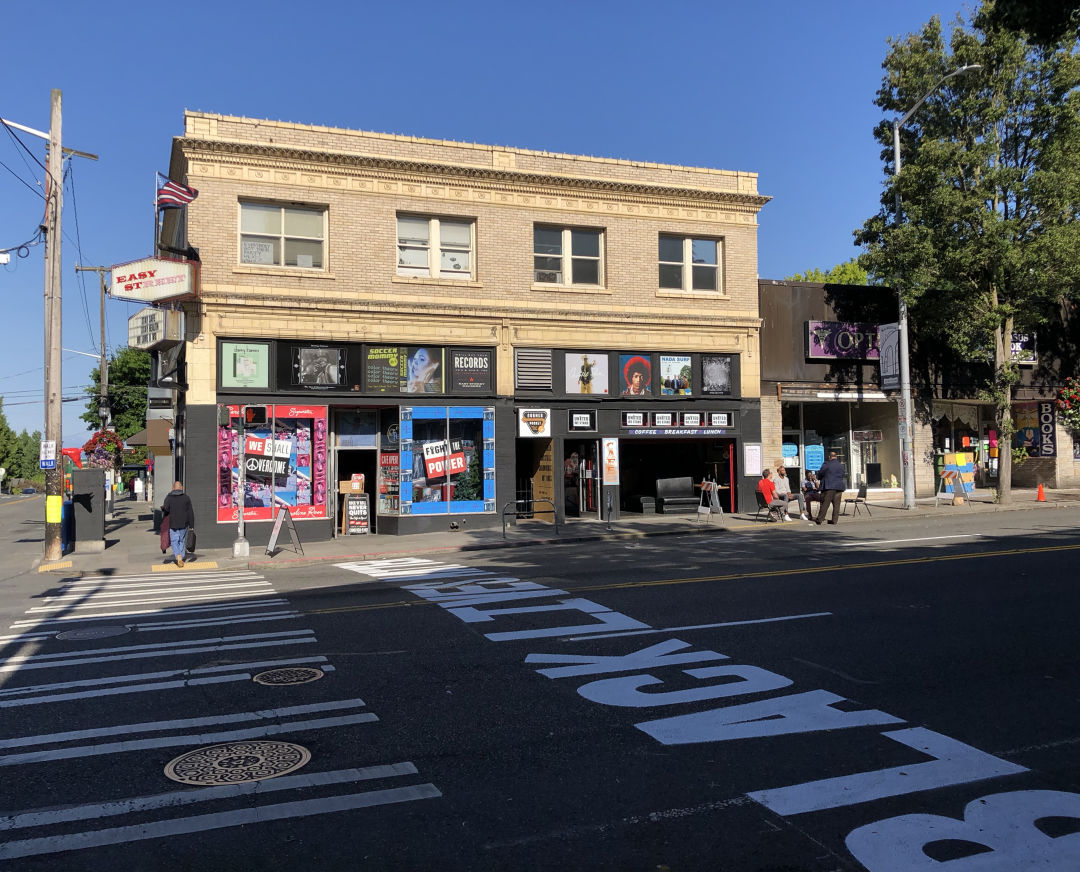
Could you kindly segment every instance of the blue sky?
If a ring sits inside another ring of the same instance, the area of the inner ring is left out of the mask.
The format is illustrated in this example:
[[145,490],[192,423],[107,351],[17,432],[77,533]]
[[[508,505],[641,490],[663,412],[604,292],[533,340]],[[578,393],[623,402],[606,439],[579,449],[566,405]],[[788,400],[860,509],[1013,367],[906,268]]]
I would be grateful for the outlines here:
[[[876,210],[885,173],[871,129],[882,118],[872,101],[881,81],[887,38],[914,32],[935,13],[949,23],[963,6],[929,0],[889,3],[866,0],[664,3],[550,0],[541,6],[479,0],[469,4],[339,2],[189,2],[176,6],[117,0],[90,4],[59,0],[47,15],[40,3],[7,4],[0,64],[0,117],[46,132],[52,87],[63,90],[63,144],[101,157],[97,162],[74,157],[64,208],[63,346],[97,354],[99,293],[96,275],[74,272],[75,263],[110,266],[151,255],[154,172],[167,170],[172,137],[181,134],[184,109],[552,151],[758,172],[760,192],[774,198],[759,215],[759,275],[776,279],[817,266],[827,268],[856,254],[851,232]],[[43,247],[38,245],[0,269],[0,394],[9,424],[17,431],[43,429]],[[42,220],[41,167],[4,130],[0,132],[0,250],[30,240]],[[127,342],[127,318],[141,306],[108,300],[106,339],[110,352]],[[64,396],[81,394],[96,361],[67,351],[63,359]],[[89,436],[79,401],[64,404],[64,444],[81,445]],[[20,133],[20,141],[44,163],[44,141]]]

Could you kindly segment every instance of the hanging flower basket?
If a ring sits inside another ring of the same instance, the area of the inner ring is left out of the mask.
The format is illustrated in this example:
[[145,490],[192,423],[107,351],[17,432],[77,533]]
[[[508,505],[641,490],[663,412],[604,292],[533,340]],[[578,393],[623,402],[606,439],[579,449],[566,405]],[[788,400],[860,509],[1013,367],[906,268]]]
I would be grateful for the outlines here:
[[1080,434],[1080,378],[1068,377],[1065,381],[1064,386],[1059,390],[1056,402],[1058,418],[1073,434]]

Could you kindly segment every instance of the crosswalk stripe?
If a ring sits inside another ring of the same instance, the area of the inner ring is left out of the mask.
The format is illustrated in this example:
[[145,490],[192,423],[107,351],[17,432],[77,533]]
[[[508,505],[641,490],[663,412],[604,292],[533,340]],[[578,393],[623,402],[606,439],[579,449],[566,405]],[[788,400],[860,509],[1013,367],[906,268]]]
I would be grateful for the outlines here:
[[[192,669],[180,668],[169,670],[59,682],[19,687],[5,687],[0,690],[0,698],[11,696],[22,696],[34,693],[43,693],[85,687],[96,687],[127,682],[138,682],[178,676],[195,676],[216,674],[233,670],[245,670],[266,669],[285,666],[290,667],[305,664],[324,664],[328,659],[324,656],[309,656],[293,658],[264,660],[249,662],[234,663],[222,666],[205,667]],[[319,667],[325,669],[330,667]]]
[[108,736],[182,729],[212,725],[284,718],[300,715],[367,707],[363,699],[355,698],[257,711],[161,721],[127,724],[0,740],[0,749],[67,742]]
[[176,689],[188,687],[252,680],[249,672],[232,675],[189,678],[140,684],[131,684],[119,687],[72,692],[0,701],[0,708],[17,708],[35,705],[74,701],[74,700]]
[[281,645],[314,643],[318,640],[312,636],[277,639],[270,641],[212,645],[189,648],[147,651],[103,657],[87,657],[38,663],[26,662],[0,666],[0,672],[17,672],[29,669],[55,668],[93,663],[183,655],[198,653],[215,653],[224,651],[266,647]]
[[[247,581],[224,584],[211,583],[199,586],[188,586],[180,587],[170,586],[166,589],[143,588],[120,592],[108,590],[90,593],[75,593],[43,598],[45,602],[53,603],[76,602],[87,603],[124,597],[159,596],[164,593],[168,594],[225,590],[249,589],[255,587],[261,587],[272,588],[271,583],[264,581]],[[249,590],[239,590],[240,593],[247,593]]]
[[160,822],[9,842],[0,846],[0,859],[9,859],[179,835],[183,835],[256,823],[290,819],[443,796],[433,784],[427,783],[409,787],[387,789],[333,797],[267,805],[221,813],[178,818]]
[[160,808],[170,808],[233,797],[331,785],[417,774],[418,770],[411,761],[318,773],[281,776],[273,779],[199,788],[124,799],[118,801],[89,804],[58,809],[31,810],[15,813],[0,813],[0,831],[46,826],[147,811]]
[[145,615],[164,616],[184,614],[195,614],[213,612],[224,612],[235,609],[252,609],[288,605],[288,601],[282,598],[271,598],[258,602],[252,598],[238,602],[213,603],[201,606],[177,606],[160,609],[149,609],[131,610],[87,616],[64,615],[54,618],[40,618],[18,621],[12,624],[10,628],[26,627],[30,628],[52,624],[66,624],[72,622],[96,621],[103,617],[121,618]]
[[229,643],[253,640],[294,636],[312,635],[315,631],[308,629],[298,629],[271,633],[251,634],[228,636],[222,636],[173,642],[121,646],[110,648],[87,649],[48,654],[18,655],[2,660],[6,664],[32,661],[41,662],[50,660],[78,658],[84,656],[90,657],[108,654],[153,650],[220,643]]
[[220,743],[241,741],[307,730],[322,729],[379,721],[378,717],[370,712],[350,715],[261,725],[240,729],[189,735],[184,734],[55,749],[0,756],[0,767],[30,764],[170,747],[189,745],[195,747]]

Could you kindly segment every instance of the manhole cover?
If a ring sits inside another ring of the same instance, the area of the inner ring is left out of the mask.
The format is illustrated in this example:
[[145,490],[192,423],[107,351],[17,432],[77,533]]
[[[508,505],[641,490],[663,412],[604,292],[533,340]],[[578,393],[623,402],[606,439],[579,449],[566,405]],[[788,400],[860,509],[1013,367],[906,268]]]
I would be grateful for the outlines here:
[[310,752],[304,747],[291,743],[272,741],[255,741],[218,744],[193,751],[172,760],[164,769],[166,776],[174,781],[199,786],[231,784],[268,779],[290,773],[304,766],[310,759]]
[[318,668],[297,667],[295,668],[283,668],[265,671],[254,676],[253,681],[265,685],[277,686],[299,684],[311,682],[318,680],[326,674]]
[[66,631],[58,633],[55,638],[62,640],[69,640],[73,641],[97,639],[121,635],[130,632],[130,628],[123,626],[106,626],[104,627],[93,627]]

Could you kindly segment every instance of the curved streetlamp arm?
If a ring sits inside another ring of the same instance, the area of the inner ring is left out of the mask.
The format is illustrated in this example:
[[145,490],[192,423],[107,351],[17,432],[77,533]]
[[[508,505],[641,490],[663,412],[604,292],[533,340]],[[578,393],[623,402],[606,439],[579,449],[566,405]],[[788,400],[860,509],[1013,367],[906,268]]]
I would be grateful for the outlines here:
[[935,92],[948,80],[967,73],[977,71],[982,69],[982,64],[967,64],[947,74],[940,79],[901,117],[894,121],[894,128],[902,127],[931,95]]

